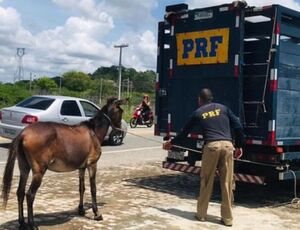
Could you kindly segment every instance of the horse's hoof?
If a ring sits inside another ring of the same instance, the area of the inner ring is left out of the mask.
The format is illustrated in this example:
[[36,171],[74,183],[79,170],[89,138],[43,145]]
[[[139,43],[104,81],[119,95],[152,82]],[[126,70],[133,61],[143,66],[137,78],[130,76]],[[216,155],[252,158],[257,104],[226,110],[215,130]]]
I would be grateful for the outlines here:
[[27,228],[27,224],[23,221],[19,221],[19,230],[26,230]]
[[96,216],[94,216],[94,220],[99,221],[103,220],[103,218],[101,214],[100,214]]
[[85,214],[85,210],[84,209],[80,209],[79,208],[78,213],[80,216],[84,216]]
[[80,216],[84,216],[85,214],[85,210],[83,206],[79,205],[78,208],[78,213]]
[[27,230],[28,228],[26,223],[24,222],[25,223],[20,223],[19,228],[17,229],[22,230]]

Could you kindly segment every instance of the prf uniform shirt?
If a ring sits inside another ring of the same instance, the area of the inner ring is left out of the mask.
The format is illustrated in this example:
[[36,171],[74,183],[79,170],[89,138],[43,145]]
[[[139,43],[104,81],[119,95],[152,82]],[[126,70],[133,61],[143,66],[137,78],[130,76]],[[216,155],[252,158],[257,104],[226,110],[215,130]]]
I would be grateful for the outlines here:
[[205,142],[216,141],[226,141],[224,140],[232,141],[231,128],[235,133],[235,147],[239,148],[243,146],[244,138],[242,126],[239,120],[233,113],[229,108],[221,104],[215,103],[208,103],[201,106],[196,110],[192,114],[189,120],[185,125],[182,130],[171,142],[173,143],[180,142],[186,137],[193,127],[199,124],[202,130],[203,138]]

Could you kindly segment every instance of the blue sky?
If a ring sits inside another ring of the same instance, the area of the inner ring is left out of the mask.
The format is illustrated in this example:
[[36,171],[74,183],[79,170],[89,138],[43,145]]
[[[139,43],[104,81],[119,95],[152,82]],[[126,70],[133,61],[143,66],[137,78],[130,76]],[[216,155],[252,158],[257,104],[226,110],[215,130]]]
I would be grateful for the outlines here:
[[[30,72],[38,77],[45,76],[52,77],[71,70],[77,70],[92,74],[100,66],[118,65],[118,50],[113,48],[114,44],[129,43],[129,47],[123,51],[123,65],[141,70],[155,70],[157,45],[157,22],[163,19],[164,11],[166,5],[182,3],[187,3],[191,9],[227,3],[232,1],[211,0],[108,0],[0,0],[0,82],[8,82],[13,81],[17,66],[16,47],[23,47],[27,50],[23,58],[24,74],[24,79],[29,79]],[[248,0],[248,5],[261,6],[262,2],[266,5],[278,3],[294,9],[300,10],[299,0]]]

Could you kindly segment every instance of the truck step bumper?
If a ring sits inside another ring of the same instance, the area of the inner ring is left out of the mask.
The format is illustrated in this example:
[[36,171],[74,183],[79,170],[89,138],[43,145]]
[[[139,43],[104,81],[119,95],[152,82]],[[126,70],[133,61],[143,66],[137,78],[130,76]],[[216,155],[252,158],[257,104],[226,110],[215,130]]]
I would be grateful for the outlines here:
[[[163,168],[170,169],[170,170],[183,172],[195,174],[200,175],[201,169],[201,167],[199,166],[192,166],[185,164],[180,163],[163,161],[162,166]],[[265,178],[260,176],[246,174],[236,173],[235,172],[234,177],[235,181],[237,181],[249,183],[264,185],[266,184],[265,182]],[[216,176],[219,176],[219,173],[217,169],[216,172]]]

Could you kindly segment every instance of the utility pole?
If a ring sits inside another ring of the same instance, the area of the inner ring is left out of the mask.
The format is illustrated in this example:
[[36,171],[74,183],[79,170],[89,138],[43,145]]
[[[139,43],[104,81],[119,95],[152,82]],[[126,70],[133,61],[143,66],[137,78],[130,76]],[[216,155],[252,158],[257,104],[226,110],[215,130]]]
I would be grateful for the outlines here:
[[122,60],[122,49],[129,46],[128,44],[123,44],[119,45],[114,45],[114,48],[118,48],[120,49],[119,62],[119,75],[118,90],[118,99],[122,98],[121,97],[121,84],[122,78],[121,74],[122,66],[121,64]]
[[59,81],[60,79],[59,84],[59,95],[61,95],[62,79],[62,76],[59,76]]
[[29,90],[31,94],[32,88],[32,72],[30,72],[30,81]]
[[129,91],[130,81],[128,77],[127,82],[127,97],[129,97]]
[[101,77],[100,81],[100,85],[99,96],[99,104],[102,105],[102,92],[103,84],[103,80]]

